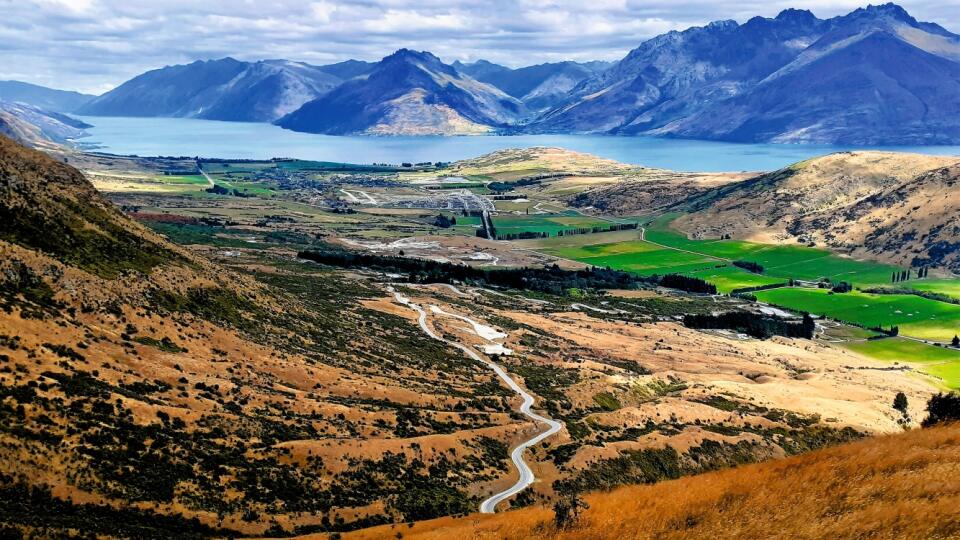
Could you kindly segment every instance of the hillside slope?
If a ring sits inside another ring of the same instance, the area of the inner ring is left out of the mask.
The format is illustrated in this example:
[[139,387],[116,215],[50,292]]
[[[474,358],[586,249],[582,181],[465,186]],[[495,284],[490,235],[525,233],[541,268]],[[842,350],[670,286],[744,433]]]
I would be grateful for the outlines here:
[[946,266],[956,271],[960,266],[960,216],[957,158],[881,152],[855,152],[834,154],[799,163],[787,168],[709,191],[677,206],[693,212],[674,221],[674,226],[697,238],[718,238],[727,234],[737,238],[771,242],[813,242],[852,254],[907,265],[912,264]]
[[408,539],[474,538],[639,539],[790,538],[826,539],[847,538],[911,539],[930,538],[953,538],[960,535],[960,515],[954,510],[960,501],[960,426],[954,425],[874,438],[789,458],[660,483],[652,486],[629,487],[585,497],[591,507],[583,512],[580,524],[561,532],[554,527],[552,511],[542,508],[523,509],[495,516],[473,516],[457,519],[445,518],[408,527],[383,527],[346,535],[350,540],[380,538],[401,534]]
[[[362,279],[283,259],[280,269],[241,272],[215,264],[130,220],[106,200],[75,169],[0,136],[0,352],[0,530],[4,536],[24,534],[55,538],[76,531],[111,537],[217,537],[339,529],[464,511],[474,506],[472,489],[500,478],[508,455],[499,448],[521,424],[513,422],[494,374],[425,337],[403,317],[366,308],[365,303],[383,295]],[[453,454],[420,452],[432,444],[454,449]]]
[[0,121],[3,125],[0,129],[1,133],[23,144],[36,147],[67,143],[87,135],[85,129],[91,127],[89,124],[60,113],[54,112],[21,102],[8,102],[0,101]]
[[338,135],[359,133],[379,135],[456,135],[485,133],[516,121],[526,113],[522,103],[492,86],[465,76],[430,53],[402,49],[380,61],[368,75],[348,81],[326,95],[311,102],[275,122],[282,127],[296,131]]

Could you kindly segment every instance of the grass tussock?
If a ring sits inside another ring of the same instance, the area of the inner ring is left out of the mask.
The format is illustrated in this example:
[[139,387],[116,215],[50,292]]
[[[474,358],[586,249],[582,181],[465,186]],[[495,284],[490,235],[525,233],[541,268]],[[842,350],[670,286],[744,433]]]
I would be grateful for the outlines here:
[[[589,509],[584,511],[578,525],[564,531],[553,526],[553,511],[543,508],[530,508],[487,517],[474,515],[459,519],[446,518],[417,524],[401,531],[404,538],[434,539],[451,538],[645,539],[734,538],[960,538],[960,424],[868,439],[794,457],[659,483],[655,485],[628,487],[588,496]],[[388,527],[359,532],[346,538],[374,538],[397,533]]]

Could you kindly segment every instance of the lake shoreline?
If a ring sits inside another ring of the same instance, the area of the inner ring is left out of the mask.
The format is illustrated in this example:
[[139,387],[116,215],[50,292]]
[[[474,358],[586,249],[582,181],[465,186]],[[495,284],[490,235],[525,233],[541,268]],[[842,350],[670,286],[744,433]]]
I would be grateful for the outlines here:
[[157,156],[195,156],[207,158],[250,159],[264,160],[284,158],[355,163],[447,162],[476,157],[498,150],[539,146],[559,147],[639,166],[689,172],[750,172],[775,170],[813,157],[836,152],[860,150],[878,150],[943,155],[960,155],[960,146],[857,147],[853,146],[748,143],[637,136],[626,137],[606,134],[574,135],[547,134],[543,135],[497,134],[478,136],[335,136],[293,132],[268,123],[231,122],[178,118],[107,117],[78,116],[82,120],[94,126],[86,130],[90,135],[74,142],[84,151],[118,155]]

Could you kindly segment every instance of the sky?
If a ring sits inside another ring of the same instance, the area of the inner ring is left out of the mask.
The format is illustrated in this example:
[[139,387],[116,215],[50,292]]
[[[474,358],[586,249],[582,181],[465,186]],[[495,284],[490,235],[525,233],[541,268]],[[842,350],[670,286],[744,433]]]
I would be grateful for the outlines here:
[[[0,0],[0,79],[20,80],[53,87],[99,94],[147,70],[168,65],[228,56],[243,60],[281,58],[323,65],[352,58],[375,61],[402,47],[431,51],[447,62],[484,59],[513,67],[562,60],[617,60],[645,40],[659,34],[728,18],[742,23],[753,16],[773,17],[784,8],[809,9],[822,18],[840,15],[867,4],[866,0],[595,0],[330,0],[308,1],[278,0]],[[905,0],[898,2],[919,20],[934,22],[960,34],[960,3],[956,0]]]

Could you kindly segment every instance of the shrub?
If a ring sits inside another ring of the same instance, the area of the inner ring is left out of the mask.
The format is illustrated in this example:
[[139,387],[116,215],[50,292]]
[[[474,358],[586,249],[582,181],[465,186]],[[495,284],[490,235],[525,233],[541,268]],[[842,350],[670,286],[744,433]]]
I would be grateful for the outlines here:
[[927,406],[928,416],[922,423],[922,427],[930,427],[939,424],[956,421],[960,420],[960,395],[952,392],[947,394],[939,393],[929,399]]
[[564,530],[569,529],[576,525],[579,520],[581,510],[588,509],[590,505],[584,501],[576,493],[572,493],[563,496],[556,502],[553,508],[554,512],[554,521],[557,529]]

